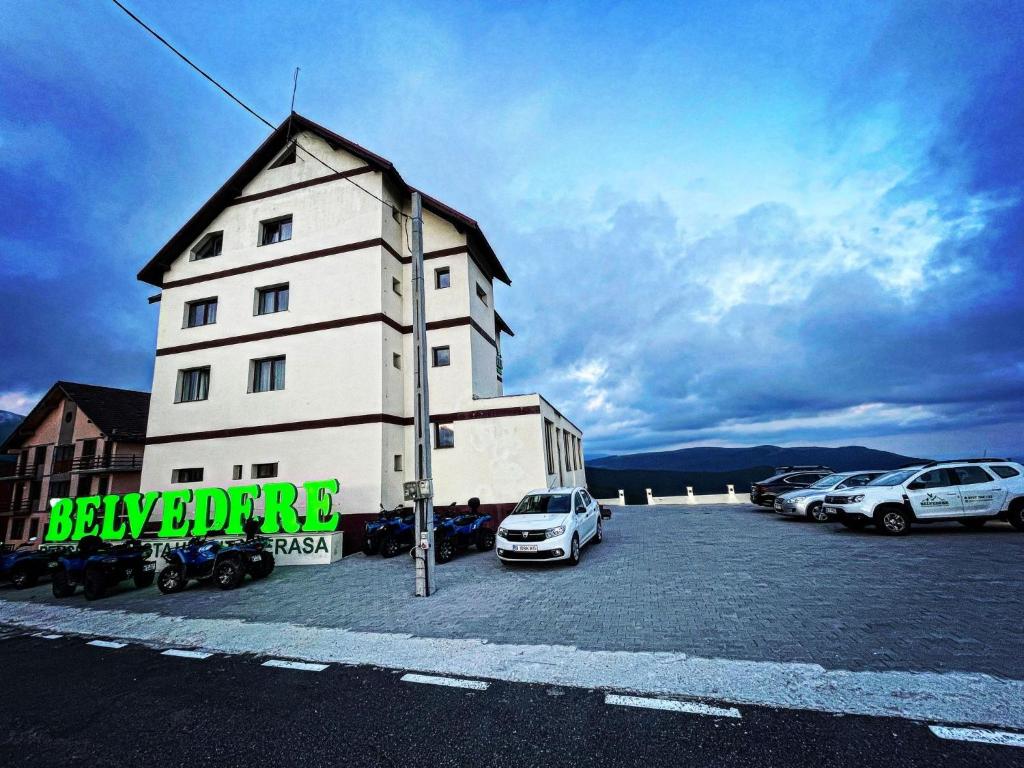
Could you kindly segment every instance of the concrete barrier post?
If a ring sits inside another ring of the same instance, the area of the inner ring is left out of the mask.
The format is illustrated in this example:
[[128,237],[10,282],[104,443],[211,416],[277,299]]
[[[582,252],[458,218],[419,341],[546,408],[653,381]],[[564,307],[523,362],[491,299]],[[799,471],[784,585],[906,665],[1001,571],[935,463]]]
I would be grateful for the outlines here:
[[653,496],[652,489],[648,488],[644,490],[646,491],[646,495],[647,505],[651,505],[655,504],[654,498]]
[[693,487],[687,485],[686,489],[687,503],[690,504],[697,504],[696,500]]
[[732,484],[727,484],[728,503],[740,503],[736,495],[734,485]]
[[625,506],[625,492],[621,488],[618,492],[618,502],[620,506]]

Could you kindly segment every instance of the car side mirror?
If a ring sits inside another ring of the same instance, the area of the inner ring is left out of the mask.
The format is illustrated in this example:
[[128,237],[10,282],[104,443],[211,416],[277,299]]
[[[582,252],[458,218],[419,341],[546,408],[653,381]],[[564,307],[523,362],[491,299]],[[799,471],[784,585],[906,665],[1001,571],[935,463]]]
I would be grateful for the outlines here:
[[586,507],[582,505],[578,505],[576,508],[576,514],[585,514],[586,512]]

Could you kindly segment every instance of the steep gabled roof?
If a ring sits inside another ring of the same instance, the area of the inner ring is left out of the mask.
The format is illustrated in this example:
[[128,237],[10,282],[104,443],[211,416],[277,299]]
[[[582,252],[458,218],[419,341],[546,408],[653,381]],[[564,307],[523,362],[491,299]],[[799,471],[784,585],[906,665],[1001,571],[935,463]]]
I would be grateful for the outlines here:
[[[381,172],[405,195],[415,190],[402,179],[390,161],[341,136],[297,113],[291,113],[239,168],[138,273],[138,280],[160,287],[164,273],[178,256],[187,249],[233,199],[240,196],[244,187],[263,170],[285,146],[294,132],[307,131],[316,134],[335,149],[342,149],[359,158],[376,171]],[[424,207],[466,233],[468,246],[492,277],[510,285],[508,276],[476,221],[436,199],[421,192]]]
[[133,442],[145,439],[151,393],[63,381],[58,381],[52,386],[20,424],[0,446],[0,453],[19,446],[23,437],[32,433],[61,398],[66,397],[76,403],[78,407],[96,426],[101,432],[112,439]]

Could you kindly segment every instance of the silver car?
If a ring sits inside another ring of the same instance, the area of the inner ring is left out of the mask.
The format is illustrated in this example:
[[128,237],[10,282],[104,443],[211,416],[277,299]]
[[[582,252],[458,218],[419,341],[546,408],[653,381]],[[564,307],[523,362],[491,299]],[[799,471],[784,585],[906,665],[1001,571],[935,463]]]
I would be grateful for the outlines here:
[[830,516],[824,511],[823,503],[826,495],[834,490],[859,487],[886,473],[886,471],[854,471],[829,474],[808,487],[787,492],[777,496],[774,501],[774,512],[781,515],[803,517],[816,522],[827,522]]

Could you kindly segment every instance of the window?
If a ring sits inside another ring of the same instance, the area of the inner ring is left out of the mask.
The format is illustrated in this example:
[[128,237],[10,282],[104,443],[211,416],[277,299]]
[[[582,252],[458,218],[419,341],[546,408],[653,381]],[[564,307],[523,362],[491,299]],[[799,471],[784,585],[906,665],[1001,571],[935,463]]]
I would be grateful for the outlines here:
[[284,152],[268,167],[271,169],[275,169],[287,165],[292,164],[296,162],[296,147],[295,142],[292,142]]
[[33,460],[34,466],[39,466],[45,464],[46,450],[46,446],[37,446],[34,451],[34,456]]
[[990,466],[991,470],[997,474],[1000,478],[1008,478],[1017,476],[1020,473],[1012,467],[1008,466],[999,465],[997,466]]
[[274,462],[275,463],[261,463],[252,465],[252,477],[255,479],[276,478],[278,474],[278,463]]
[[92,478],[89,476],[80,476],[78,480],[76,495],[79,496],[89,496],[91,489],[91,482]]
[[62,474],[70,471],[74,455],[74,445],[57,445],[54,450],[51,473],[56,474]]
[[22,538],[24,531],[24,518],[16,517],[11,520],[11,531],[10,538],[13,540],[19,540]]
[[216,323],[217,305],[217,297],[205,299],[188,302],[186,304],[185,327],[189,328]]
[[179,371],[176,397],[175,402],[189,402],[200,401],[208,399],[208,395],[210,376],[210,367],[188,369]]
[[256,315],[264,315],[288,310],[289,306],[289,283],[256,289]]
[[31,539],[38,536],[39,522],[39,517],[31,517],[30,520],[28,538]]
[[552,451],[553,429],[553,423],[545,418],[544,423],[544,442],[546,466],[546,471],[548,475],[554,474],[555,470],[553,460]]
[[954,484],[953,480],[946,469],[936,469],[924,473],[908,486],[910,489],[921,489],[947,487]]
[[70,480],[50,482],[49,493],[49,498],[66,498],[70,496]]
[[476,291],[477,297],[481,300],[484,305],[488,305],[488,297],[487,293],[483,287],[478,283],[476,285]]
[[176,469],[172,471],[172,483],[187,483],[202,482],[204,475],[204,468],[183,468],[181,469]]
[[398,278],[394,277],[392,279],[392,286],[393,292],[397,295],[402,296],[401,282]]
[[260,227],[260,237],[259,244],[262,246],[290,240],[292,236],[292,217],[291,215],[261,222]]
[[432,352],[433,366],[437,367],[450,366],[450,346],[432,347]]
[[109,485],[110,479],[107,475],[99,478],[97,485],[96,495],[103,496],[107,495],[109,492]]
[[393,366],[397,369],[401,369],[401,355],[398,353],[393,353]]
[[243,472],[243,465],[233,465],[232,474],[232,480],[241,480]]
[[191,256],[192,261],[205,259],[220,256],[222,251],[223,236],[223,232],[215,232],[207,235],[199,242],[193,250]]
[[566,471],[571,471],[570,454],[570,433],[566,430],[563,434],[564,459],[564,463]]
[[90,457],[96,455],[97,443],[97,439],[88,439],[82,441],[82,446],[81,457]]
[[394,471],[399,472],[403,471],[403,455],[397,454],[393,456],[394,462]]
[[992,482],[993,478],[982,468],[978,466],[961,466],[952,468],[952,472],[957,479],[960,485],[966,485]]
[[449,288],[451,284],[450,268],[446,267],[435,269],[435,289],[442,289]]
[[251,364],[250,392],[254,393],[281,390],[285,388],[285,355],[277,357],[253,360]]
[[439,423],[435,425],[435,449],[453,448],[455,443],[454,434],[454,429],[452,424],[441,424]]

